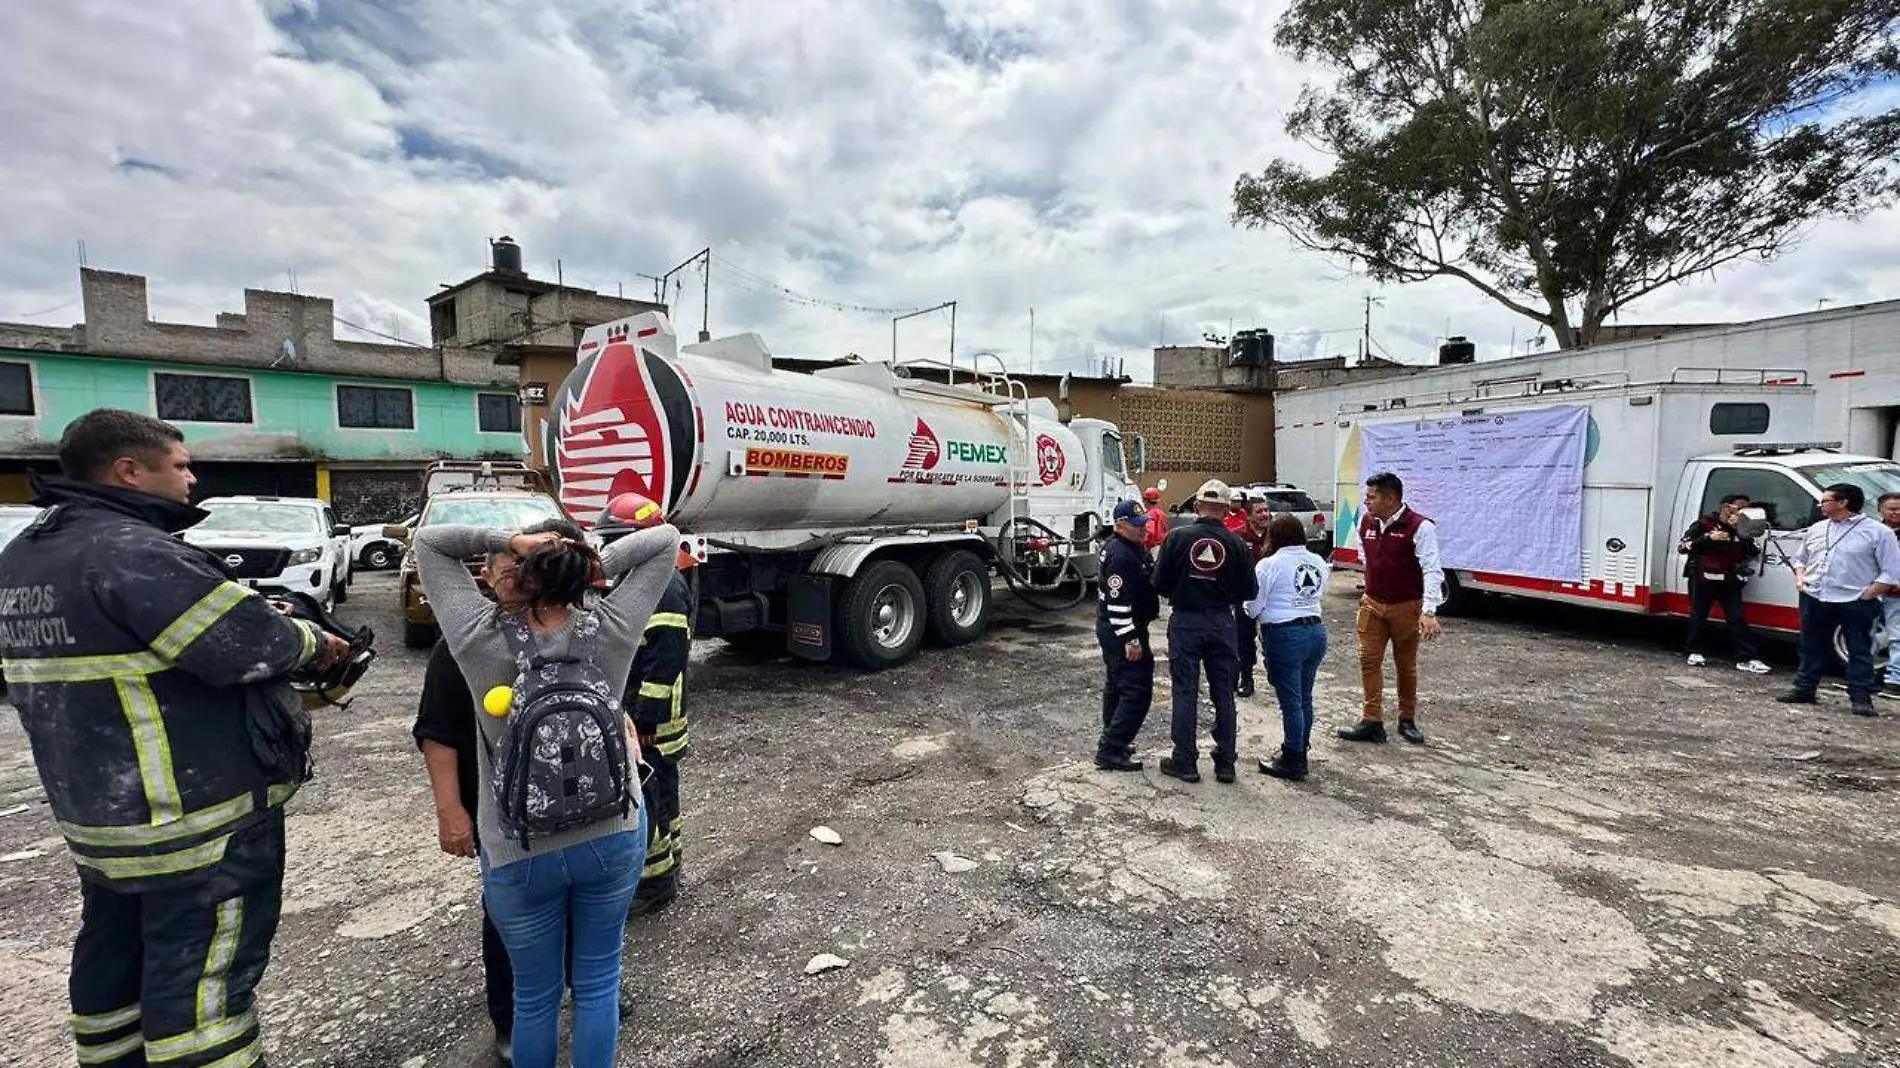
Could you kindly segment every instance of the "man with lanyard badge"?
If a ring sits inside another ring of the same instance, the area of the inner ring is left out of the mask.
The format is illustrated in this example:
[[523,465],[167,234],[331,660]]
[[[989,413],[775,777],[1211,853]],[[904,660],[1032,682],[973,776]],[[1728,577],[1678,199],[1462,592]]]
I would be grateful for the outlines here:
[[1833,638],[1837,629],[1841,632],[1848,656],[1846,678],[1852,711],[1857,715],[1874,717],[1873,695],[1872,636],[1874,622],[1881,612],[1879,598],[1900,583],[1900,544],[1886,526],[1859,514],[1865,502],[1863,489],[1847,482],[1827,486],[1819,499],[1823,520],[1808,528],[1796,556],[1796,577],[1800,592],[1800,660],[1793,687],[1777,700],[1789,704],[1814,704],[1822,670],[1833,654]]

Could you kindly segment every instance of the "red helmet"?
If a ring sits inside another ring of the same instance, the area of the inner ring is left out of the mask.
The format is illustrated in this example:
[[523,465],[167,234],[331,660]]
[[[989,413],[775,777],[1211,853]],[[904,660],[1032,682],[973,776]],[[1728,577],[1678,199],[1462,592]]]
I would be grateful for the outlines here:
[[1160,491],[1156,488],[1149,488],[1144,490],[1142,495],[1144,500],[1150,502],[1158,502],[1160,499]]
[[650,528],[665,522],[660,506],[645,496],[633,493],[624,493],[611,498],[596,523],[596,529],[603,533],[619,533]]

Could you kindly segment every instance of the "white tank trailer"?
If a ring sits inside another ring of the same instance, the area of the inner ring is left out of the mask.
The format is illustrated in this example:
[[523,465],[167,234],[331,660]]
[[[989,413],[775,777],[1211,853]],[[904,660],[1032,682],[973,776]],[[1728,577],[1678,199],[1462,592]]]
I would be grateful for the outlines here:
[[763,341],[750,333],[682,347],[664,314],[648,313],[592,328],[582,336],[576,368],[551,401],[545,454],[565,510],[590,527],[612,496],[631,491],[654,499],[681,530],[706,539],[709,558],[693,572],[697,588],[696,634],[821,661],[839,655],[870,670],[901,663],[914,656],[925,636],[951,646],[980,638],[991,614],[991,574],[999,574],[1032,603],[1073,602],[1093,574],[1099,541],[1117,500],[1136,498],[1116,426],[1095,419],[1060,420],[1052,402],[1031,398],[1007,373],[951,369],[953,385],[910,375],[920,364],[853,363],[808,374],[775,369]]

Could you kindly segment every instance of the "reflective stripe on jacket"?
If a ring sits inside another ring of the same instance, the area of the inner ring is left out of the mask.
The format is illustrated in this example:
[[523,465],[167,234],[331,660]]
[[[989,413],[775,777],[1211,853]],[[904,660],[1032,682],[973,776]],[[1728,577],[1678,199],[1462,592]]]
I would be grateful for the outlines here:
[[141,890],[198,879],[219,863],[232,836],[283,804],[307,776],[308,722],[282,678],[317,655],[322,643],[316,627],[282,616],[254,591],[231,581],[215,557],[171,536],[204,515],[196,509],[135,492],[49,479],[40,503],[52,506],[0,554],[0,657],[55,819],[84,877],[123,891]]
[[625,702],[639,732],[654,736],[654,747],[661,756],[676,757],[687,747],[687,718],[683,709],[684,675],[690,652],[689,611],[690,590],[683,574],[674,575],[645,628],[643,643],[635,655]]

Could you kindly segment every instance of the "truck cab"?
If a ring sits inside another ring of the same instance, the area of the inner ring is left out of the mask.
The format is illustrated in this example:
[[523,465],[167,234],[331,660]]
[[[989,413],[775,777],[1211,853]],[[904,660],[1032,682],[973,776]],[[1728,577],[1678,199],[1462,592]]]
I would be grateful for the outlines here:
[[[1900,492],[1900,465],[1882,458],[1841,453],[1839,442],[1793,442],[1785,443],[1752,443],[1735,447],[1731,453],[1698,456],[1687,462],[1675,504],[1673,529],[1680,534],[1699,518],[1715,511],[1723,497],[1744,493],[1764,514],[1769,530],[1758,540],[1761,553],[1745,595],[1751,624],[1794,634],[1799,631],[1798,595],[1793,566],[1805,529],[1821,519],[1818,500],[1825,486],[1846,482],[1862,489],[1867,500],[1863,513],[1877,522],[1876,503],[1882,494]],[[1686,615],[1688,608],[1688,583],[1679,565],[1670,569],[1664,612]],[[1883,624],[1876,631],[1876,649],[1884,649],[1889,641]],[[1836,656],[1845,662],[1845,643],[1836,635]]]

